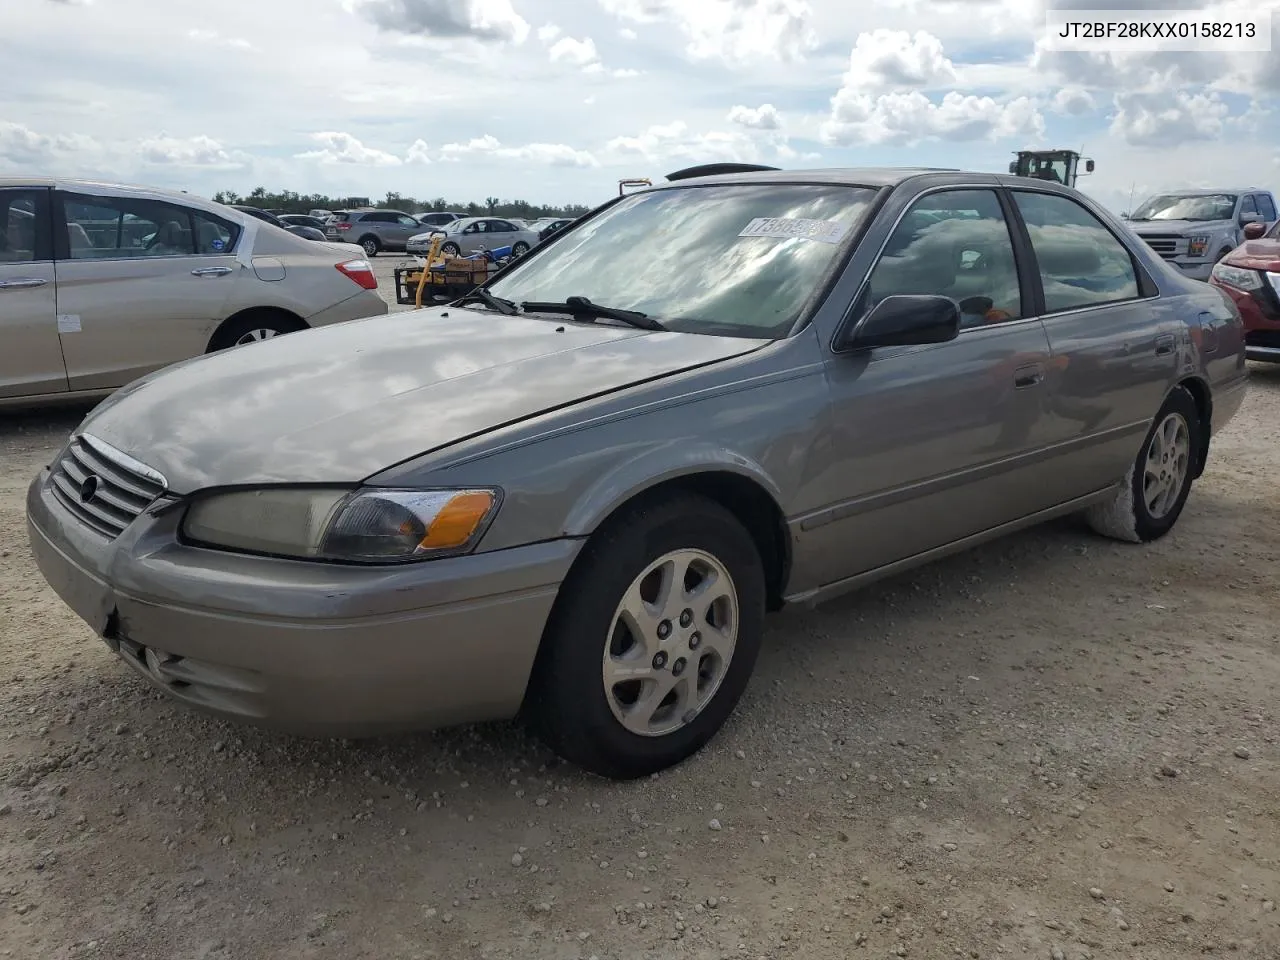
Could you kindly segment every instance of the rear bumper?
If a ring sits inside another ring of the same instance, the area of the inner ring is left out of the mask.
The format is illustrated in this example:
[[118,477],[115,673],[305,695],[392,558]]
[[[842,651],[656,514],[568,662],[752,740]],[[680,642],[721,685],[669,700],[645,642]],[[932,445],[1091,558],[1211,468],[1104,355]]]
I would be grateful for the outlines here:
[[362,290],[354,296],[305,319],[310,327],[318,327],[352,320],[384,315],[389,312],[389,306],[376,290]]
[[54,591],[134,670],[163,693],[191,707],[223,717],[307,734],[354,736],[510,717],[519,710],[554,597],[581,544],[563,540],[393,569],[350,568],[244,556],[183,546],[176,537],[179,510],[142,515],[112,542],[85,528],[46,490],[47,470],[32,483],[27,496],[28,534],[36,564]]

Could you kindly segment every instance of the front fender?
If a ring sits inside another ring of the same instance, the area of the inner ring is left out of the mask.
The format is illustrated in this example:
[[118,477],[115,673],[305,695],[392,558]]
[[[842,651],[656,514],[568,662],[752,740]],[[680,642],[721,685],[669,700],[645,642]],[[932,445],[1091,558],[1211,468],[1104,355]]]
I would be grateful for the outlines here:
[[765,490],[776,503],[781,503],[782,495],[777,483],[759,463],[740,453],[709,443],[693,443],[682,440],[647,449],[641,454],[622,461],[592,484],[576,501],[565,519],[563,534],[570,537],[588,536],[620,506],[647,490],[669,481],[697,474],[712,472],[732,473],[753,481]]

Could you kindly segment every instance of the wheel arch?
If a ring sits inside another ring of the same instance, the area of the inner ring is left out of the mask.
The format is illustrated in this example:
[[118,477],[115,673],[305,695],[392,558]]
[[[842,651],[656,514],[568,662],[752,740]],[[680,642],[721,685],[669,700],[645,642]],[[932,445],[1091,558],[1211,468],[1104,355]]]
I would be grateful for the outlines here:
[[1201,426],[1199,448],[1196,452],[1196,458],[1192,475],[1193,479],[1197,479],[1203,474],[1207,461],[1212,429],[1212,392],[1206,381],[1201,376],[1191,376],[1184,378],[1177,383],[1174,389],[1183,389],[1192,397],[1198,412]]
[[748,532],[758,549],[765,569],[768,608],[774,610],[781,607],[792,559],[791,543],[777,487],[759,467],[744,460],[723,455],[697,464],[687,463],[629,482],[617,474],[604,477],[577,504],[566,519],[564,534],[573,537],[587,537],[614,520],[621,514],[644,502],[684,493],[703,495],[728,509]]
[[308,325],[304,319],[292,311],[282,307],[272,306],[255,306],[240,310],[224,319],[212,333],[205,352],[211,352],[230,346],[225,341],[229,331],[248,320],[261,319],[287,323],[295,331],[307,329]]

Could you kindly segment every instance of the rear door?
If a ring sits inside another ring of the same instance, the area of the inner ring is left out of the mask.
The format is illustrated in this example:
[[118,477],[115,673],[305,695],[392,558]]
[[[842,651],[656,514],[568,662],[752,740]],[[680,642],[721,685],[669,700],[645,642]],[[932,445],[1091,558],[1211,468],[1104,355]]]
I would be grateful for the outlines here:
[[0,188],[0,397],[17,397],[62,393],[69,388],[58,335],[49,188]]
[[421,224],[414,218],[406,214],[393,214],[389,216],[395,221],[391,226],[390,238],[395,245],[403,248],[411,237],[422,232]]
[[1053,408],[1049,424],[1059,467],[1042,478],[1062,498],[1081,496],[1112,484],[1124,477],[1150,424],[1177,378],[1180,353],[1188,334],[1169,306],[1160,303],[1157,289],[1127,248],[1105,224],[1077,200],[1063,195],[1020,188],[1012,190],[1014,205],[1024,223],[1039,282],[1039,311],[1054,356],[1047,375]]
[[165,365],[204,353],[242,273],[234,253],[243,230],[233,221],[171,202],[133,196],[97,195],[56,191],[55,200],[57,299],[62,349],[71,390],[116,388]]
[[488,240],[488,248],[492,250],[513,244],[519,237],[516,226],[508,221],[497,219],[491,219],[487,221]]

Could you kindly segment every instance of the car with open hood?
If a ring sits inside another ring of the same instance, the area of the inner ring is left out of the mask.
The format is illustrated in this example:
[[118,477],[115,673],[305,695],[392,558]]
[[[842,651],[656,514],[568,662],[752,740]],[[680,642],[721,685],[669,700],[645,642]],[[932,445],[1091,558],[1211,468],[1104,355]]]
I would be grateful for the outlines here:
[[1239,408],[1247,380],[1240,312],[1219,289],[1181,277],[1106,210],[1067,187],[1000,175],[885,169],[789,171],[746,169],[655,184],[604,204],[452,304],[344,324],[188,362],[140,379],[92,412],[28,489],[27,514],[35,561],[52,587],[131,668],[174,699],[221,716],[310,733],[350,736],[523,715],[563,756],[607,777],[648,775],[692,755],[720,729],[748,685],[770,609],[815,601],[1050,517],[1081,512],[1098,532],[1132,542],[1154,541],[1172,529],[1209,454],[1212,436]]

